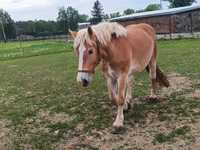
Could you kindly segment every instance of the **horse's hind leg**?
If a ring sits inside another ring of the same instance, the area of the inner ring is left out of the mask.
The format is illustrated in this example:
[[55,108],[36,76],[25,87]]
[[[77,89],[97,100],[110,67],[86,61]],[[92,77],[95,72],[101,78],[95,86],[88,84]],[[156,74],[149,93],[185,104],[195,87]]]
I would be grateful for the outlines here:
[[150,98],[157,98],[156,94],[157,90],[157,86],[156,75],[156,59],[152,58],[152,59],[149,64],[148,66],[149,74],[151,81],[151,89]]

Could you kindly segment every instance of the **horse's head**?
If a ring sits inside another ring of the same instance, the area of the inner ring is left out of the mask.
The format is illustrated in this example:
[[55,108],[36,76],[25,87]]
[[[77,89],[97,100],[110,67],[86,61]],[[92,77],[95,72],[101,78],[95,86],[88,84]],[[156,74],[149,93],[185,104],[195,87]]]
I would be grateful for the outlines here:
[[88,86],[89,84],[92,80],[92,76],[95,72],[95,69],[98,64],[100,60],[99,51],[99,43],[95,34],[91,27],[88,27],[88,29],[83,29],[78,32],[69,31],[74,39],[74,48],[77,55],[79,61],[78,64],[78,68],[77,81],[82,83],[83,86]]

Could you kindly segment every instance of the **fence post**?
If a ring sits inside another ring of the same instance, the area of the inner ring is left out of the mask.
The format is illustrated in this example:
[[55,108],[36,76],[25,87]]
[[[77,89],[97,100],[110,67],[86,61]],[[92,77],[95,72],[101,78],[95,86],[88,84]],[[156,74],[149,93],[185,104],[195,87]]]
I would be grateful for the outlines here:
[[191,29],[191,34],[193,34],[193,22],[192,11],[189,15],[190,17]]
[[170,41],[172,38],[172,16],[170,14],[169,19],[169,27],[170,37]]

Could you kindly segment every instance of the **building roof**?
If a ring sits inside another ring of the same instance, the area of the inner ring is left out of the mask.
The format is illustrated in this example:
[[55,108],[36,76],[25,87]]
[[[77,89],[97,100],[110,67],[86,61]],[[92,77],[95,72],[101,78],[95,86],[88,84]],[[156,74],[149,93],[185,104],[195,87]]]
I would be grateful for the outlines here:
[[161,16],[168,15],[172,15],[185,12],[193,11],[199,9],[200,9],[200,5],[192,5],[194,6],[189,6],[176,8],[161,10],[151,11],[139,13],[135,13],[130,15],[123,16],[110,19],[110,21],[126,21],[140,18],[149,17]]
[[79,26],[84,25],[90,25],[90,22],[86,22],[82,23],[78,23]]

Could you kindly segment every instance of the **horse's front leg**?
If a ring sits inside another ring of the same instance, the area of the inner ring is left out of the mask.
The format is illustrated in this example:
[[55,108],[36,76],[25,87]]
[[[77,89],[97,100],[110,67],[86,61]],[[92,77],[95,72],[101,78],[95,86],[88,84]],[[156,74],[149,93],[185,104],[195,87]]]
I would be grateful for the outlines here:
[[116,105],[117,104],[116,100],[117,90],[117,79],[111,77],[107,77],[107,84],[109,97],[112,101],[114,105],[115,104]]
[[117,107],[117,116],[113,124],[114,127],[118,128],[123,127],[124,116],[123,111],[125,100],[126,85],[127,83],[127,74],[124,74],[120,75],[117,81],[118,81],[118,92],[116,97]]
[[125,100],[124,109],[126,112],[129,108],[130,110],[131,104],[130,106],[130,101],[132,98],[132,94],[133,80],[134,80],[132,76],[133,75],[129,75],[127,81],[126,97]]

